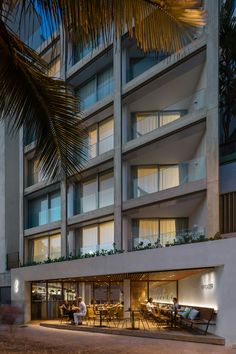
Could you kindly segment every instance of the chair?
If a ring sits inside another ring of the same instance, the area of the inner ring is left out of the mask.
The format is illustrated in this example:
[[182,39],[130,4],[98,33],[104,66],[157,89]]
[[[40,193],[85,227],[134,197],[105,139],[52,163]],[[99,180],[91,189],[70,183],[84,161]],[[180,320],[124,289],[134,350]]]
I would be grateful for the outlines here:
[[134,315],[134,321],[138,321],[139,323],[139,328],[140,326],[140,322],[143,326],[144,331],[146,329],[144,324],[146,323],[148,329],[150,329],[149,322],[148,324],[148,319],[144,317],[142,313],[141,314],[141,310],[140,312],[135,312]]
[[161,311],[161,309],[157,309],[155,313],[153,313],[153,317],[156,323],[160,328],[162,326],[160,325],[167,324],[171,321],[170,317],[165,314],[164,315]]
[[117,317],[118,310],[117,306],[112,306],[114,307],[109,308],[105,317],[107,321],[108,324],[113,321],[113,322],[116,327],[115,319],[116,321]]
[[131,320],[128,318],[124,318],[124,311],[123,307],[119,306],[117,309],[116,316],[117,324],[117,328],[118,328],[120,323],[122,323],[122,328],[123,328],[125,324],[127,329],[127,322]]
[[59,307],[59,313],[60,315],[59,320],[61,324],[63,320],[64,320],[68,321],[69,319],[69,314],[66,314],[64,309],[60,306]]
[[87,307],[87,311],[85,319],[87,320],[87,325],[88,325],[90,320],[93,321],[93,325],[95,325],[96,317],[97,317],[95,312],[94,311],[93,307]]

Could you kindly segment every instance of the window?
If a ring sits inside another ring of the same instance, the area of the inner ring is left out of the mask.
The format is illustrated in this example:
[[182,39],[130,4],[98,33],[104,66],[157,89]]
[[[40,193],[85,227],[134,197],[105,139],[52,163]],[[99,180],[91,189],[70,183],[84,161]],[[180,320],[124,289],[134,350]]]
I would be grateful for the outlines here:
[[98,73],[86,83],[82,86],[76,91],[76,95],[78,96],[80,109],[82,111],[88,108],[98,101],[106,97],[111,94],[112,94],[113,90],[113,68],[112,66],[103,71]]
[[53,60],[54,61],[50,63],[49,76],[51,77],[60,78],[60,67],[61,65],[60,60],[60,56],[59,56]]
[[114,139],[114,122],[113,118],[110,118],[106,120],[101,122],[96,125],[89,128],[88,133],[88,147],[86,153],[89,159],[93,158],[108,151],[113,149]]
[[34,159],[27,160],[27,167],[28,171],[27,172],[27,186],[30,186],[35,184],[38,183],[39,179],[38,170],[37,161],[33,158]]
[[89,180],[83,182],[79,185],[77,187],[75,213],[84,213],[90,211],[110,205],[114,204],[114,181],[113,172],[106,173],[100,174],[93,178]]
[[97,179],[93,179],[82,183],[82,189],[81,208],[82,212],[85,212],[93,210],[97,208]]
[[61,216],[60,196],[60,192],[54,192],[36,199],[29,200],[28,203],[28,228],[34,227],[47,224],[53,222],[60,220]]
[[43,262],[43,261],[48,259],[48,258],[52,259],[59,258],[61,255],[61,237],[58,233],[57,235],[47,236],[31,240],[29,244],[30,244],[30,250],[31,260],[37,262]]
[[181,171],[181,177],[182,175],[182,171],[178,165],[165,166],[155,166],[133,167],[133,197],[140,197],[152,193],[174,187],[179,185],[182,180],[179,175]]
[[101,175],[99,179],[99,208],[114,204],[114,183],[113,172],[112,172],[108,174]]
[[179,219],[171,218],[160,219],[156,218],[155,219],[149,218],[151,219],[132,219],[132,247],[138,246],[141,241],[144,246],[150,244],[160,243],[161,245],[172,244],[175,239],[187,232],[188,226],[188,218],[177,218]]
[[101,250],[109,250],[113,249],[114,237],[114,221],[110,221],[108,222],[107,222],[82,228],[80,242],[80,253],[84,254],[87,253],[95,252]]
[[165,125],[178,119],[182,116],[188,112],[185,110],[179,110],[177,111],[166,111],[152,112],[136,113],[133,115],[132,134],[132,138],[134,139],[144,135],[160,127]]

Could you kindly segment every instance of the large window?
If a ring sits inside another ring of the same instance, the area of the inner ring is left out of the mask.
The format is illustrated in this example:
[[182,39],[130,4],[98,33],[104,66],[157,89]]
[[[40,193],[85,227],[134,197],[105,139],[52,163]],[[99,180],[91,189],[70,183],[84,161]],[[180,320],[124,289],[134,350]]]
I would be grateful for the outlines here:
[[93,178],[81,183],[81,185],[77,187],[77,195],[76,200],[75,213],[83,213],[113,204],[114,202],[114,183],[113,172],[106,173],[100,174]]
[[110,150],[113,149],[114,139],[114,122],[113,118],[110,118],[97,124],[89,128],[88,133],[88,141],[86,155],[87,155],[89,159],[93,158]]
[[47,224],[53,222],[60,220],[61,216],[61,206],[60,204],[61,200],[60,196],[60,192],[58,191],[59,192],[54,192],[28,201],[28,228],[34,227]]
[[142,166],[133,168],[133,186],[132,190],[133,194],[132,197],[139,197],[162,190],[174,187],[180,185],[180,170],[178,165],[165,166]]
[[145,246],[149,244],[153,244],[158,243],[164,246],[167,244],[171,244],[181,236],[188,231],[188,218],[177,218],[179,219],[171,218],[160,219],[156,218],[154,219],[150,218],[148,219],[132,219],[132,229],[131,248],[134,248],[141,244]]
[[48,258],[52,259],[59,258],[61,255],[61,236],[58,234],[54,235],[41,237],[29,241],[30,249],[30,257],[31,261],[40,262],[41,262],[48,259]]
[[83,254],[88,253],[94,252],[102,250],[109,250],[113,249],[114,237],[114,221],[108,221],[110,222],[106,222],[82,228],[80,235],[79,246],[80,250],[78,251]]
[[98,73],[77,90],[76,93],[78,97],[80,110],[84,110],[88,108],[98,101],[101,100],[107,96],[109,96],[113,91],[113,67],[111,66],[105,70]]
[[133,114],[132,125],[132,138],[134,139],[144,135],[158,128],[174,121],[178,119],[185,114],[186,114],[186,111],[182,110],[178,110],[174,111],[169,111],[149,112],[137,113]]

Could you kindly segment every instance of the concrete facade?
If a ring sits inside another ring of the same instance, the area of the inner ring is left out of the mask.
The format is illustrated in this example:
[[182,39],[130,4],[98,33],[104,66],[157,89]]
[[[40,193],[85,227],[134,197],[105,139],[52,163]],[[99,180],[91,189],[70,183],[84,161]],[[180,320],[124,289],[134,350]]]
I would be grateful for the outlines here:
[[[137,251],[130,246],[134,236],[134,223],[140,220],[158,220],[159,226],[162,219],[188,220],[188,232],[196,231],[207,238],[215,236],[220,230],[219,201],[220,192],[236,190],[234,179],[229,177],[232,171],[229,166],[221,170],[222,177],[230,179],[230,186],[219,178],[218,128],[218,10],[217,1],[207,0],[206,5],[209,19],[207,27],[202,34],[179,53],[171,56],[151,66],[132,79],[128,79],[131,69],[130,58],[134,45],[124,36],[106,48],[101,46],[73,65],[70,57],[71,47],[68,43],[68,52],[61,54],[61,77],[75,85],[81,86],[96,76],[97,81],[100,72],[113,62],[113,91],[83,111],[83,117],[89,127],[95,127],[98,135],[100,124],[112,116],[114,121],[113,140],[113,148],[90,159],[83,170],[82,181],[95,180],[98,187],[101,183],[99,177],[113,170],[113,185],[114,203],[84,211],[75,209],[83,204],[81,187],[69,179],[52,184],[47,181],[39,181],[31,185],[27,184],[27,166],[33,155],[34,143],[23,148],[21,140],[19,149],[20,169],[20,217],[19,238],[20,262],[25,265],[32,260],[32,242],[43,237],[50,237],[57,234],[61,234],[61,249],[60,256],[78,255],[83,228],[99,225],[107,221],[114,221],[114,242],[117,249],[125,252],[119,254],[23,267],[11,270],[11,281],[12,301],[23,309],[23,322],[31,321],[31,284],[35,282],[119,274],[173,271],[209,268],[209,275],[193,275],[179,280],[179,300],[186,305],[214,307],[217,312],[217,321],[215,333],[225,337],[228,345],[236,344],[236,333],[234,327],[236,312],[233,307],[236,282],[234,275],[236,264],[235,251],[236,239],[232,238],[177,246],[159,248]],[[176,165],[188,175],[182,183],[139,195],[133,195],[134,169],[141,166],[171,166]],[[51,222],[38,222],[39,225],[29,226],[30,201],[47,195],[47,202],[50,207],[50,195],[60,190],[60,218]],[[138,113],[157,112],[172,112],[177,110],[184,112],[180,118],[154,129],[139,137],[132,136],[134,115]],[[124,309],[127,310],[131,304],[131,281],[127,278],[123,279]],[[204,288],[209,282],[213,285],[212,292]],[[4,175],[0,184],[0,191],[4,189]],[[1,245],[5,247],[5,239],[0,237]],[[97,186],[96,198],[99,198],[100,190]],[[84,294],[84,288],[82,284],[80,291]],[[5,220],[0,220],[0,224],[4,225]]]

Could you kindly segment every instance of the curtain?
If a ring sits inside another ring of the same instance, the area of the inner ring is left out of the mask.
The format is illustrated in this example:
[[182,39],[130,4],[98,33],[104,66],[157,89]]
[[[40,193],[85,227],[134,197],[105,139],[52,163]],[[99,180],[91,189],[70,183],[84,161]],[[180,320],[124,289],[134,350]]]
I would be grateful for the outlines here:
[[112,66],[110,67],[104,71],[99,73],[97,77],[97,99],[98,101],[104,98],[109,95],[113,92],[113,68]]
[[97,131],[96,127],[92,127],[94,128],[90,128],[88,132],[88,154],[87,154],[89,159],[93,158],[97,156]]
[[154,243],[156,242],[158,238],[158,234],[159,222],[157,219],[140,219],[139,222],[139,241],[141,241],[145,243]]
[[98,190],[97,184],[97,180],[95,179],[93,179],[82,183],[82,196],[81,200],[82,212],[85,212],[93,210],[97,208],[97,188]]
[[37,262],[39,262],[47,259],[49,255],[48,248],[48,237],[43,237],[45,238],[41,238],[33,240],[33,260]]
[[93,226],[89,227],[84,227],[82,230],[82,248],[80,249],[81,253],[85,253],[94,252],[97,250],[98,240],[98,227],[96,226]]
[[110,221],[110,222],[103,223],[99,225],[100,230],[99,234],[100,238],[100,249],[109,250],[113,249],[114,237],[114,221]]
[[114,127],[114,121],[113,119],[109,119],[99,125],[99,154],[101,154],[112,149],[113,149],[113,145]]
[[114,181],[113,172],[106,174],[100,176],[99,181],[99,208],[114,204]]
[[136,114],[136,123],[135,121],[136,126],[136,130],[135,137],[138,137],[146,134],[149,132],[154,130],[158,128],[158,119],[157,114],[149,113],[145,113],[143,114]]
[[172,244],[174,241],[176,237],[176,220],[174,219],[163,219],[161,220],[160,221],[160,241],[161,245],[165,246],[167,244]]
[[50,243],[50,258],[52,259],[59,258],[61,255],[61,235],[54,235],[49,238]]
[[174,121],[180,118],[181,117],[181,113],[179,112],[171,112],[165,111],[167,112],[160,112],[160,126],[162,126]]
[[159,185],[160,190],[162,190],[174,187],[179,185],[179,166],[168,166],[164,167],[164,166],[159,168],[159,173],[160,187]]
[[143,196],[143,195],[151,193],[158,191],[158,171],[157,167],[143,167],[142,169],[140,166],[137,170],[137,197]]

